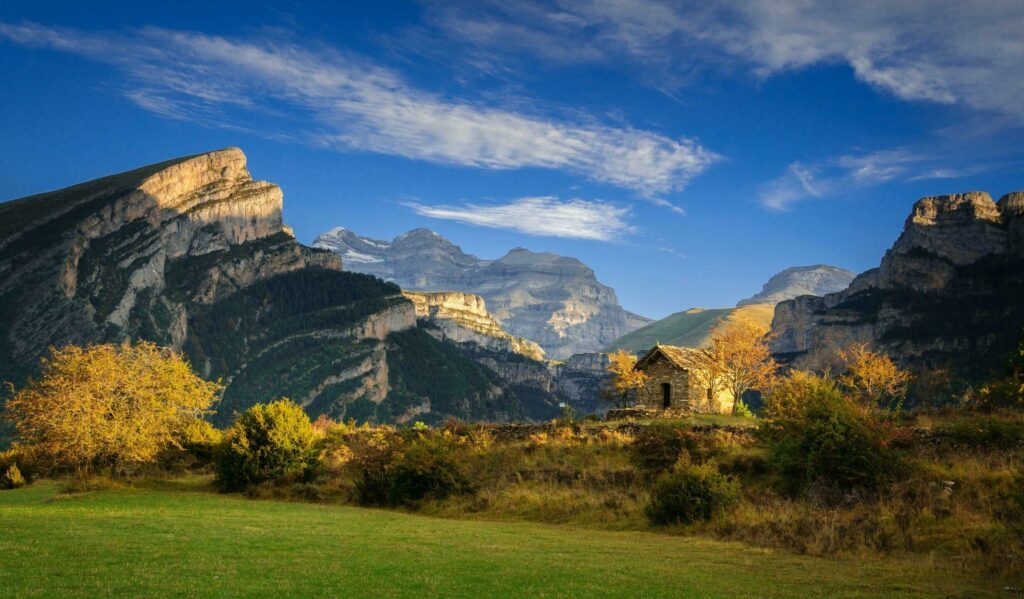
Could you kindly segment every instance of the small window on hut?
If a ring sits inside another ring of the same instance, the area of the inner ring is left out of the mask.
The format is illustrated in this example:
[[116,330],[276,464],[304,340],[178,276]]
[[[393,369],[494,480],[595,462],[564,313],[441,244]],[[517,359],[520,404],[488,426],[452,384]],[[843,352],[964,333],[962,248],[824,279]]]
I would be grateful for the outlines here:
[[662,383],[661,385],[663,405],[663,408],[669,408],[671,405],[671,384],[667,383]]

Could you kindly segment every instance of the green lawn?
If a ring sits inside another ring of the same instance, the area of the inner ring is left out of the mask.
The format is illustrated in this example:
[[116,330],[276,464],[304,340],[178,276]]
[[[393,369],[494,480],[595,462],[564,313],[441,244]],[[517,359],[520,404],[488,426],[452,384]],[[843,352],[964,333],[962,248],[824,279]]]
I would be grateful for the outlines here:
[[953,570],[927,565],[927,561],[826,560],[756,549],[736,544],[648,533],[595,531],[564,526],[437,519],[403,513],[340,506],[250,500],[213,494],[196,479],[158,483],[139,488],[60,496],[57,483],[39,483],[27,489],[0,492],[0,597],[190,596],[261,597],[526,596],[841,597],[895,595],[977,596],[984,592]]

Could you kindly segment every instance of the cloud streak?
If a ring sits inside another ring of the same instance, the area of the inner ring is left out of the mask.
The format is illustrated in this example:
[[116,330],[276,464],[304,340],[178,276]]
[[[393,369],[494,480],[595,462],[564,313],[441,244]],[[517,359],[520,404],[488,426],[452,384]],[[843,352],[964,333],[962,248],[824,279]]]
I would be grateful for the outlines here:
[[902,99],[963,106],[976,110],[1003,114],[1024,122],[1024,47],[1019,36],[1024,27],[1024,3],[983,0],[913,0],[825,2],[802,0],[718,0],[706,3],[683,3],[667,0],[522,0],[511,6],[492,0],[466,4],[428,3],[428,14],[434,27],[462,46],[478,63],[491,64],[503,55],[528,54],[564,64],[600,62],[643,65],[630,73],[654,74],[655,87],[669,81],[681,86],[693,71],[735,63],[760,79],[817,65],[845,64],[861,82]]
[[489,205],[464,204],[459,206],[449,205],[427,205],[411,202],[404,204],[420,215],[432,218],[455,221],[476,226],[514,231],[531,235],[602,241],[613,241],[636,230],[628,222],[630,208],[620,207],[605,202],[576,199],[564,200],[551,196],[520,198],[505,204]]
[[764,207],[772,210],[783,211],[790,209],[794,203],[804,200],[824,197],[852,189],[871,187],[895,180],[914,181],[963,177],[979,172],[983,167],[973,166],[957,169],[950,169],[935,165],[935,159],[928,156],[914,153],[905,148],[897,148],[866,153],[845,155],[809,164],[798,161],[791,163],[782,175],[764,185],[759,195],[759,201]]
[[648,198],[679,190],[720,158],[691,137],[673,138],[651,131],[561,120],[481,103],[448,98],[409,85],[395,71],[328,48],[311,48],[283,42],[257,42],[149,27],[126,35],[108,35],[29,24],[13,25],[0,22],[0,37],[21,45],[67,52],[115,66],[126,77],[125,96],[139,107],[164,117],[194,121],[209,126],[257,131],[275,121],[278,129],[264,134],[282,136],[299,130],[306,141],[342,151],[366,151],[441,164],[492,169],[544,168],[568,171],[600,183],[631,189]]

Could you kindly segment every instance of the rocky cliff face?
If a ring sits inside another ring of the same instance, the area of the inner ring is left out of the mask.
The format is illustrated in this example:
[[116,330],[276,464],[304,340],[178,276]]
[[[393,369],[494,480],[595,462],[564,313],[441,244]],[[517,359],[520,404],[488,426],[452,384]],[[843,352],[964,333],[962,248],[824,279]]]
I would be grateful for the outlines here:
[[516,353],[537,361],[543,361],[545,357],[542,349],[534,342],[513,336],[506,332],[487,310],[484,300],[478,295],[460,292],[416,292],[404,291],[403,295],[413,303],[417,317],[429,321],[442,339],[449,339],[456,343],[473,343],[494,351]]
[[611,405],[603,399],[604,388],[611,376],[607,369],[610,363],[607,353],[585,353],[574,355],[563,362],[550,364],[550,370],[553,374],[556,387],[561,396],[580,414],[594,413],[601,415],[605,414]]
[[846,289],[855,277],[855,273],[838,267],[826,265],[791,267],[771,277],[764,285],[761,292],[749,298],[738,302],[737,306],[757,304],[777,304],[782,301],[805,295],[821,296]]
[[418,229],[399,236],[390,242],[365,238],[341,228],[336,228],[317,237],[313,246],[334,251],[344,257],[351,270],[371,274],[396,283],[404,289],[428,291],[462,291],[479,295],[485,300],[492,315],[509,333],[538,343],[550,357],[562,359],[576,353],[596,351],[626,333],[646,324],[649,320],[624,310],[618,305],[614,290],[598,282],[592,270],[576,259],[518,248],[497,260],[482,260],[466,253],[446,239],[426,229]]
[[833,348],[853,342],[866,342],[885,352],[904,365],[919,367],[950,367],[968,376],[980,376],[997,367],[1004,354],[1021,338],[1024,327],[1024,308],[1019,301],[1024,285],[1024,194],[1012,192],[996,203],[984,192],[922,198],[915,204],[899,239],[882,259],[880,267],[859,275],[846,290],[821,297],[801,297],[778,304],[773,321],[774,353],[802,367],[814,367],[826,362]]
[[0,310],[4,315],[3,377],[19,381],[50,345],[107,341],[144,337],[181,349],[189,333],[189,306],[214,302],[262,278],[313,266],[340,271],[341,261],[334,255],[300,246],[281,222],[282,192],[276,185],[251,179],[243,153],[236,147],[158,164],[49,193],[0,204]]
[[476,295],[459,292],[405,292],[404,295],[414,302],[421,327],[439,339],[453,342],[477,362],[495,373],[512,388],[533,417],[554,417],[560,412],[559,403],[568,403],[580,414],[595,413],[602,414],[608,409],[602,397],[602,388],[609,377],[607,355],[599,353],[577,354],[564,361],[547,360],[538,344],[507,334],[487,311],[483,299]]
[[[286,396],[302,404],[310,414],[383,421],[413,418],[440,421],[447,417],[500,419],[547,417],[550,410],[532,410],[510,385],[449,342],[442,343],[417,327],[416,307],[396,286],[362,274],[343,272],[341,259],[332,252],[300,246],[281,220],[282,192],[276,185],[251,179],[242,150],[232,148],[160,163],[53,192],[0,204],[0,380],[22,384],[48,346],[146,339],[184,351],[203,376],[222,379],[227,387],[215,418],[222,425],[251,404]],[[492,326],[467,299],[459,317],[481,330]],[[452,312],[461,311],[458,302],[442,301],[435,307]]]

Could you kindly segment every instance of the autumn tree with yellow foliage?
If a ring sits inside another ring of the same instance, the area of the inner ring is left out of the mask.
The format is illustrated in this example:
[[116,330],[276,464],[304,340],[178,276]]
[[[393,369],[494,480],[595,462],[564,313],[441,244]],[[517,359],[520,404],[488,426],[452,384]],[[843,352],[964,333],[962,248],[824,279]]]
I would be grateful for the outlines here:
[[616,352],[609,354],[610,363],[606,370],[612,374],[605,393],[606,397],[616,407],[620,408],[629,406],[635,403],[637,391],[642,388],[648,377],[646,373],[635,369],[637,357],[620,348]]
[[179,353],[147,342],[134,345],[96,345],[88,347],[68,346],[50,351],[50,355],[42,360],[40,377],[32,379],[7,402],[5,415],[17,428],[19,446],[54,468],[74,468],[80,476],[87,476],[95,465],[105,465],[120,472],[155,461],[161,449],[179,444],[182,433],[206,414],[222,388],[220,384],[204,380],[197,376]]
[[770,387],[779,365],[773,359],[770,352],[768,329],[748,320],[742,319],[725,322],[714,330],[711,336],[706,368],[714,368],[714,378],[734,396],[732,413],[736,414],[744,393],[751,390],[765,389]]
[[898,367],[888,356],[869,350],[867,344],[857,343],[836,352],[847,370],[838,378],[842,386],[865,406],[896,410],[900,409],[906,395],[911,376],[909,371]]

